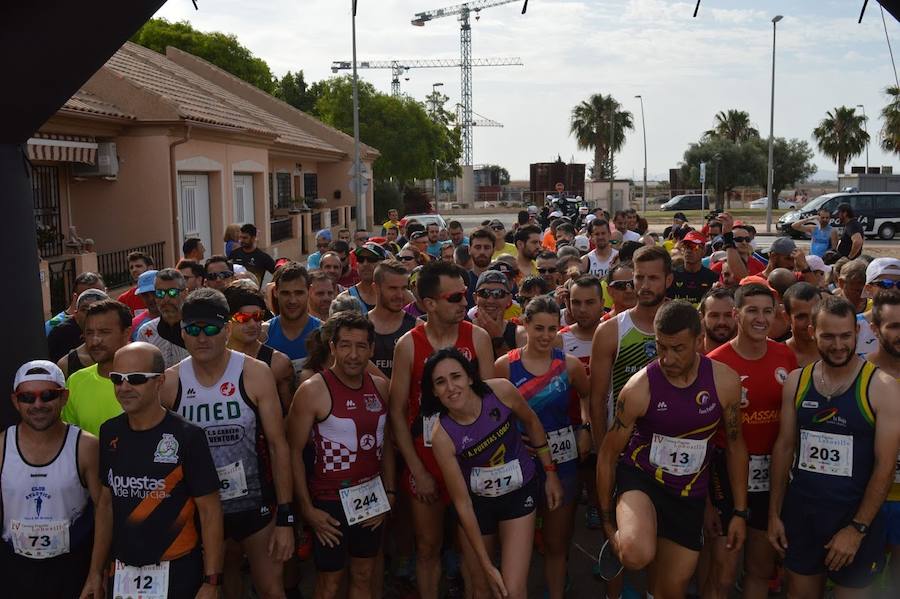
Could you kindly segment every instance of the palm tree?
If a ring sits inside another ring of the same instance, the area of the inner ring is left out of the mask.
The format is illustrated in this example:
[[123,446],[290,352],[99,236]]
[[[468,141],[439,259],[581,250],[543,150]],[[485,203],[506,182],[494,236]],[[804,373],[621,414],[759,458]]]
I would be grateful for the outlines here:
[[890,102],[882,109],[881,114],[884,121],[884,125],[881,131],[881,144],[883,149],[887,151],[900,154],[900,89],[896,86],[889,86],[885,91],[890,98]]
[[843,174],[847,161],[854,156],[860,155],[864,150],[869,139],[864,126],[867,119],[863,114],[856,114],[855,109],[847,106],[840,106],[826,113],[826,116],[813,131],[813,138],[821,152],[837,163],[839,174]]
[[715,116],[714,128],[705,132],[703,137],[710,138],[718,138],[730,140],[734,143],[741,143],[752,139],[759,138],[759,131],[751,125],[748,113],[740,110],[728,109],[730,110],[718,112]]
[[[613,173],[609,172],[612,153],[620,150],[625,143],[625,131],[634,129],[632,113],[621,109],[620,103],[610,95],[592,94],[589,99],[578,104],[572,109],[570,131],[576,138],[578,148],[582,150],[594,150],[592,177],[594,181],[612,177]],[[610,150],[610,116],[614,117],[614,126],[612,152]]]

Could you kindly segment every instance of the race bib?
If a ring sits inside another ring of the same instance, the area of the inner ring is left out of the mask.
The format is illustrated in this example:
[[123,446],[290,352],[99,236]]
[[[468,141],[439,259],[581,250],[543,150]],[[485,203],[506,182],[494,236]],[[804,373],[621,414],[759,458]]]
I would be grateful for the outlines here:
[[853,436],[804,430],[800,430],[800,445],[799,468],[813,473],[852,477],[853,455]]
[[567,427],[547,432],[547,440],[550,447],[552,460],[555,463],[559,464],[577,459],[578,455],[575,435],[572,426]]
[[491,467],[476,467],[472,469],[470,477],[470,487],[473,493],[480,496],[489,497],[502,496],[523,486],[523,476],[518,458],[502,465]]
[[349,525],[357,524],[389,511],[390,505],[380,475],[372,480],[347,488],[339,489],[340,500]]
[[38,523],[24,522],[17,520],[10,520],[11,539],[15,553],[33,559],[42,559],[51,558],[69,552],[70,546],[68,521],[54,521]]
[[122,597],[132,599],[167,599],[168,594],[169,568],[169,561],[158,564],[153,564],[140,567],[126,565],[116,559],[115,566],[113,597]]
[[432,447],[432,439],[434,427],[439,418],[439,414],[438,413],[423,418],[423,439],[425,447]]
[[220,482],[220,500],[225,501],[247,495],[248,491],[245,472],[242,461],[239,461],[217,468],[217,472]]
[[659,434],[654,434],[652,441],[650,453],[650,462],[670,474],[678,476],[692,475],[698,472],[702,468],[707,449],[707,441],[703,439],[692,439],[674,438]]
[[749,463],[748,488],[748,492],[767,492],[770,488],[770,467],[771,455],[751,455]]

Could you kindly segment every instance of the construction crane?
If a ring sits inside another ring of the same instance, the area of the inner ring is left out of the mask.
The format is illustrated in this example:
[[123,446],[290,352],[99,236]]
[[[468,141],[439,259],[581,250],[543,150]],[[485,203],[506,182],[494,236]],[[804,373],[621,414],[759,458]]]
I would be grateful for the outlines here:
[[[428,59],[424,60],[413,59],[409,60],[367,61],[360,61],[356,64],[358,69],[391,69],[392,73],[391,90],[392,95],[397,96],[401,95],[400,80],[410,68],[453,68],[462,66],[461,59]],[[523,66],[521,58],[515,57],[508,58],[484,58],[472,59],[471,66],[485,67],[504,66]],[[340,70],[347,70],[352,69],[352,61],[333,61],[331,68],[332,72],[336,73]]]
[[[473,111],[472,113],[476,118],[471,119],[471,126],[476,127],[493,127],[502,128],[504,124],[479,114]],[[458,103],[456,104],[457,118],[457,122],[461,122],[462,118],[462,104]]]
[[[480,19],[480,11],[489,8],[516,2],[521,0],[472,0],[458,5],[417,13],[411,22],[415,26],[424,26],[426,22],[442,17],[457,16],[460,23],[460,52],[462,117],[461,121],[463,149],[462,161],[464,169],[473,165],[473,156],[472,121],[473,117],[472,94],[472,43],[470,19],[471,13],[475,13],[476,20]],[[527,4],[526,0],[522,12],[526,10]]]

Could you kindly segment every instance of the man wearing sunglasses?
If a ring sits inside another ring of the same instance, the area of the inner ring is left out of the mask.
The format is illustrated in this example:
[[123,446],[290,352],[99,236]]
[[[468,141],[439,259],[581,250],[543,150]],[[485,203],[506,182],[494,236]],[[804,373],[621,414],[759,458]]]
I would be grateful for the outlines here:
[[[735,280],[739,281],[745,277],[758,274],[764,271],[767,266],[751,255],[754,251],[751,244],[752,238],[749,230],[741,222],[735,222],[733,216],[727,213],[721,213],[718,218],[722,225],[723,246],[727,254],[726,260]],[[714,272],[721,273],[721,269],[724,262],[719,262],[710,267]]]
[[509,254],[513,256],[518,256],[518,251],[515,245],[506,241],[506,232],[505,225],[498,219],[494,219],[489,222],[489,227],[492,231],[495,237],[494,251],[492,255],[492,260],[496,260],[501,254]]
[[93,525],[90,501],[96,502],[99,496],[98,455],[97,439],[74,426],[68,426],[60,420],[60,413],[67,399],[63,373],[54,363],[44,360],[35,360],[23,364],[16,373],[13,384],[12,403],[22,422],[0,432],[0,464],[2,495],[2,540],[0,547],[0,563],[9,575],[4,577],[4,595],[11,597],[43,597],[54,599],[77,597],[87,576]]
[[131,334],[131,313],[127,306],[115,300],[107,299],[90,305],[85,320],[85,346],[95,364],[71,374],[67,382],[69,393],[68,400],[62,412],[63,420],[91,433],[97,435],[102,424],[109,419],[121,413],[121,408],[115,397],[113,386],[109,379],[115,352],[129,343]]
[[260,291],[250,281],[236,281],[224,290],[224,294],[229,305],[231,329],[227,344],[228,348],[242,353],[258,360],[270,367],[275,378],[283,411],[286,414],[294,394],[294,370],[289,358],[283,353],[260,341],[262,326],[266,313],[265,301]]
[[[283,423],[282,409],[272,371],[264,364],[226,347],[233,325],[227,299],[216,290],[200,289],[188,296],[182,309],[181,329],[190,357],[167,370],[160,396],[162,404],[205,430],[220,482],[220,497],[224,514],[224,535],[231,549],[225,552],[238,560],[226,568],[226,596],[237,596],[240,585],[240,556],[242,552],[248,556],[253,584],[260,599],[284,598],[282,582],[283,562],[291,557],[294,546],[290,460]],[[268,464],[262,460],[257,446],[261,434],[265,438],[269,459]],[[304,294],[302,303],[305,314],[306,299]],[[281,268],[282,274],[292,263]]]
[[231,283],[234,279],[234,270],[232,265],[226,257],[222,255],[214,255],[207,259],[204,265],[206,274],[204,286],[221,291]]
[[361,302],[367,312],[375,307],[376,293],[373,287],[374,273],[376,266],[388,257],[387,253],[383,247],[373,242],[367,242],[354,250],[357,259],[359,282],[352,286],[338,296],[349,296],[355,298]]
[[524,345],[524,329],[521,338],[517,338],[517,327],[515,323],[506,319],[505,313],[512,304],[512,292],[508,277],[503,273],[497,270],[487,270],[480,275],[476,283],[475,292],[475,307],[470,312],[473,323],[486,331],[491,338],[495,359],[507,354],[511,349]]
[[419,593],[422,599],[437,599],[441,574],[440,553],[443,539],[444,519],[449,498],[431,448],[431,431],[434,422],[425,423],[419,413],[421,397],[421,380],[426,360],[438,348],[455,346],[470,359],[477,360],[481,377],[493,377],[493,350],[490,337],[484,330],[463,320],[466,314],[466,287],[463,271],[455,264],[434,261],[423,266],[417,280],[417,289],[428,316],[426,323],[413,329],[400,338],[395,348],[390,393],[390,417],[396,444],[403,456],[406,466],[399,484],[411,498],[413,527],[416,537],[416,576]]
[[677,242],[677,246],[683,258],[683,266],[676,269],[673,274],[673,285],[668,289],[667,296],[671,299],[683,299],[698,307],[702,298],[719,281],[719,274],[703,266],[702,262],[705,252],[706,240],[700,232],[690,231],[682,239]]
[[[181,334],[181,307],[186,296],[184,276],[179,271],[173,268],[166,268],[157,272],[154,284],[155,300],[160,316],[145,323],[134,337],[139,340],[155,345],[162,352],[167,367],[176,364],[188,356]],[[222,262],[214,262],[213,266],[219,266]],[[232,278],[234,273],[228,270]],[[214,260],[216,256],[207,260]]]
[[126,596],[216,598],[222,578],[222,510],[218,494],[219,482],[203,430],[161,406],[160,390],[165,380],[163,358],[158,348],[138,341],[116,352],[111,378],[115,385],[116,396],[124,413],[104,424],[100,433],[100,493],[96,506],[94,543],[89,577],[80,597],[111,597]]
[[[884,257],[880,257],[871,261],[866,268],[865,275],[865,284],[861,294],[868,310],[857,314],[858,329],[857,338],[857,352],[864,357],[878,349],[878,339],[871,325],[873,320],[871,307],[874,299],[880,291],[900,288],[900,259]],[[840,274],[844,276],[844,268]]]

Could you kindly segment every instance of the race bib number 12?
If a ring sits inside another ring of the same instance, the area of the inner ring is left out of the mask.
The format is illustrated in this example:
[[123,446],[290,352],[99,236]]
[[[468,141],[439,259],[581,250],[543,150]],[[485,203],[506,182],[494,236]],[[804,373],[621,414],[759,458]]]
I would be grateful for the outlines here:
[[142,567],[128,566],[116,559],[115,568],[113,596],[134,599],[167,599],[168,594],[169,568],[169,562],[147,565]]

